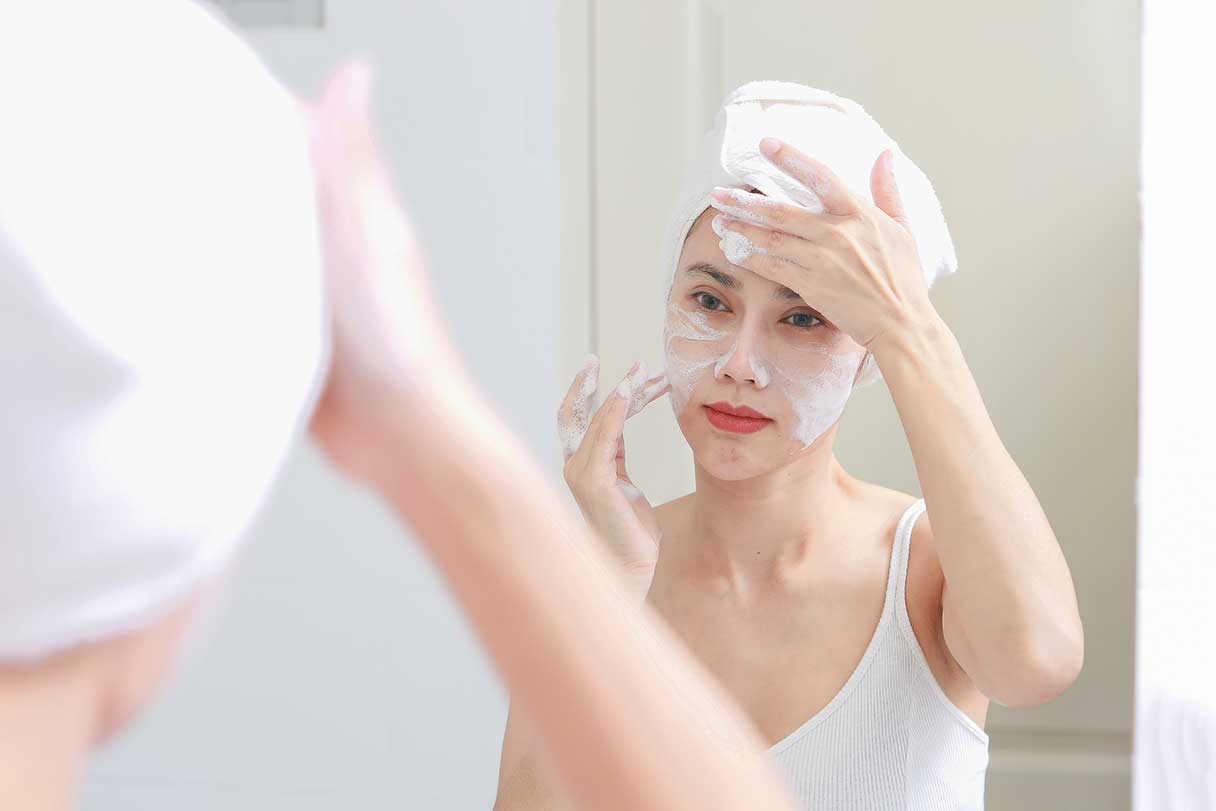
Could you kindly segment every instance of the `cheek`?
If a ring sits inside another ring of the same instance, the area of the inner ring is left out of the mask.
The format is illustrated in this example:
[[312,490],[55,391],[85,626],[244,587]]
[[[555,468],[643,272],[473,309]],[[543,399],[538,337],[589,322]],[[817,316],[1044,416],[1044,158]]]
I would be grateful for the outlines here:
[[664,328],[664,341],[666,369],[671,386],[671,400],[677,416],[684,411],[693,390],[699,381],[712,375],[715,367],[728,351],[731,342],[729,333],[712,327],[704,313],[688,312],[674,307],[669,309]]
[[776,366],[776,377],[794,412],[794,423],[790,434],[804,445],[810,445],[839,419],[851,394],[855,376],[863,355],[862,351],[847,351],[842,353],[825,353]]

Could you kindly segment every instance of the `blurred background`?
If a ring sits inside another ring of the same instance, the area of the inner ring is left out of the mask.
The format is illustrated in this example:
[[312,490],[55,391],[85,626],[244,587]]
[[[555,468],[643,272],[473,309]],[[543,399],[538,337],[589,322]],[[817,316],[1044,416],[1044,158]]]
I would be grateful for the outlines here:
[[[1074,572],[1086,633],[1086,668],[1070,692],[1043,709],[991,709],[987,805],[990,811],[1130,808],[1135,612],[1141,8],[1136,0],[1041,0],[999,5],[944,0],[931,6],[875,0],[835,3],[764,0],[517,0],[434,3],[357,0],[230,0],[221,4],[279,78],[305,96],[345,57],[361,53],[375,65],[374,114],[401,190],[430,254],[432,282],[457,342],[483,388],[564,491],[554,421],[556,408],[586,351],[601,354],[604,380],[617,380],[637,357],[657,365],[661,316],[657,304],[659,242],[687,158],[726,92],[750,79],[787,79],[826,89],[859,101],[934,181],[956,244],[961,270],[934,290],[934,302],[957,334],[1001,436],[1039,495]],[[183,675],[141,723],[94,762],[83,799],[84,809],[489,809],[493,800],[507,696],[430,563],[378,504],[330,474],[312,448],[298,450],[230,584],[225,614]],[[837,449],[844,467],[860,478],[919,494],[910,455],[889,395],[881,384],[857,391],[843,418]],[[692,457],[668,408],[651,408],[631,421],[627,432],[632,476],[655,505],[692,490]]]

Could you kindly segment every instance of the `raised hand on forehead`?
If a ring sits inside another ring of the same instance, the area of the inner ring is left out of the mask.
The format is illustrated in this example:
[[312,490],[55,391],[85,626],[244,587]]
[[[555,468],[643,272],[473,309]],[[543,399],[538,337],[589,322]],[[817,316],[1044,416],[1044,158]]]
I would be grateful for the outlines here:
[[893,152],[888,149],[879,156],[871,172],[871,189],[875,203],[857,197],[826,165],[777,140],[768,137],[761,142],[761,151],[775,166],[810,190],[822,202],[822,211],[780,202],[764,195],[736,189],[715,188],[710,204],[721,213],[713,219],[713,229],[721,237],[723,250],[730,262],[792,289],[839,328],[865,347],[890,329],[927,318],[933,311],[916,246],[892,172]]

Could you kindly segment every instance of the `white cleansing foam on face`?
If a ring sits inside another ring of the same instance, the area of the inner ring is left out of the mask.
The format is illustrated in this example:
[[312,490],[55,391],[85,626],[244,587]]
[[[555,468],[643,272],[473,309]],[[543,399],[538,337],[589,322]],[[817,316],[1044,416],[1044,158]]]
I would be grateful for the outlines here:
[[[841,416],[865,352],[851,349],[836,351],[833,346],[804,339],[800,341],[771,335],[748,335],[749,350],[742,366],[757,391],[776,391],[789,405],[795,421],[788,428],[790,436],[806,446],[812,445]],[[719,327],[711,323],[713,312],[694,309],[693,303],[669,302],[664,327],[664,354],[667,376],[671,385],[671,403],[677,418],[686,410],[696,387],[708,378],[721,382],[728,366],[739,352],[741,329],[760,331],[761,327],[743,324],[738,317]]]

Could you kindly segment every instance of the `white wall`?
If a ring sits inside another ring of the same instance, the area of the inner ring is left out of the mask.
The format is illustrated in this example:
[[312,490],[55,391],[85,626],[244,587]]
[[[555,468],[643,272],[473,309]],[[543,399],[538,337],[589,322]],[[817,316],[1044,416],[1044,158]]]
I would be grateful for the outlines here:
[[1212,301],[1216,299],[1216,265],[1211,252],[1212,189],[1216,186],[1216,168],[1207,156],[1216,137],[1216,118],[1208,102],[1216,58],[1211,47],[1216,7],[1179,0],[1144,0],[1143,95],[1140,443],[1136,667],[1136,727],[1133,786],[1135,811],[1206,811],[1216,807],[1216,638],[1213,627],[1216,616],[1216,498],[1216,391],[1211,372]]
[[[260,520],[211,641],[193,657],[189,668],[141,723],[95,760],[81,800],[85,811],[161,809],[453,809],[488,808],[492,802],[507,695],[429,562],[377,502],[334,477],[310,446],[298,451]],[[250,40],[287,85],[310,94],[340,58],[361,52],[378,68],[373,109],[400,185],[430,253],[433,283],[460,348],[487,393],[560,484],[560,459],[552,417],[560,398],[557,119],[557,0],[519,0],[493,3],[327,0],[323,30],[252,30]]]

